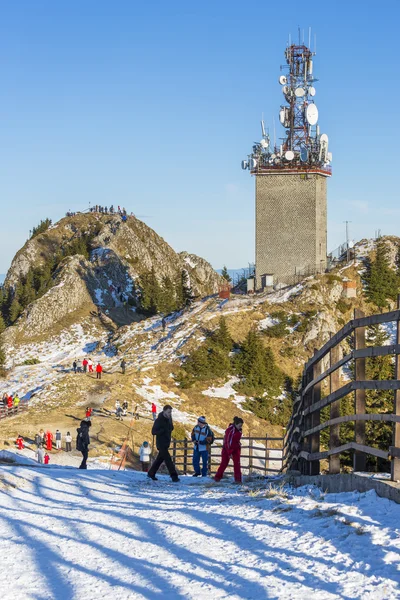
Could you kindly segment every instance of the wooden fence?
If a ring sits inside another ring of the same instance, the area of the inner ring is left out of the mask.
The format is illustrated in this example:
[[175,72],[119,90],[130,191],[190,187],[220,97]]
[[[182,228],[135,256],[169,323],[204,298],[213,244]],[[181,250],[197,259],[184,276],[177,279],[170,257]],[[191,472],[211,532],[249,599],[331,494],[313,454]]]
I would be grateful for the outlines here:
[[23,402],[21,401],[17,407],[8,408],[7,406],[1,405],[0,406],[0,420],[9,417],[14,416],[18,414],[27,410],[28,408],[28,402]]
[[[340,454],[350,451],[353,453],[353,471],[366,471],[367,454],[391,461],[391,480],[400,480],[400,304],[398,300],[398,310],[366,317],[361,310],[354,310],[354,319],[349,322],[321,348],[315,351],[314,355],[305,365],[299,394],[294,403],[292,416],[289,422],[284,440],[284,455],[283,466],[284,470],[300,470],[303,474],[316,475],[320,473],[320,459],[329,459],[329,474],[340,473]],[[392,445],[384,449],[366,445],[366,421],[376,421],[392,423],[393,430]],[[366,380],[366,359],[380,356],[394,356],[394,380]],[[366,412],[366,390],[393,390],[393,411],[389,414],[374,414]],[[396,342],[385,346],[366,346],[366,327],[377,325],[394,322],[396,326]],[[340,425],[346,422],[354,422],[354,440],[347,443],[340,443]],[[341,400],[350,394],[354,395],[354,413],[341,417]],[[340,384],[340,369],[348,365],[350,361],[354,361],[354,374],[348,383]],[[320,451],[320,432],[329,427],[329,444],[326,450]],[[330,407],[329,419],[321,423],[321,410],[325,407]],[[329,393],[322,398],[321,387],[326,379],[329,386]],[[343,357],[343,345],[344,341],[350,341],[351,350]]]
[[[243,474],[260,474],[277,473],[281,471],[282,463],[282,448],[283,438],[274,438],[266,436],[267,437],[241,437],[241,465]],[[193,448],[193,442],[186,440],[172,440],[172,458],[178,470],[183,474],[190,474],[194,472],[192,464]],[[223,438],[215,438],[214,442],[211,447],[211,451],[208,458],[208,469],[210,475],[214,475],[216,472],[220,463]],[[225,472],[229,473],[233,472],[233,463],[231,462]],[[279,447],[274,448],[270,445],[272,442]]]

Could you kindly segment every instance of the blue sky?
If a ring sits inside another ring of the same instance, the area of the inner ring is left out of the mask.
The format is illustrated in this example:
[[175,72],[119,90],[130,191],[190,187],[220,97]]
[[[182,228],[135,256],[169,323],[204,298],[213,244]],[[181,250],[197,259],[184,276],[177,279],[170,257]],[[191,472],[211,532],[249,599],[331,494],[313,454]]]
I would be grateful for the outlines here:
[[379,227],[384,234],[399,234],[398,145],[400,130],[397,108],[400,86],[397,38],[400,0],[317,3],[247,3],[234,1],[195,2],[76,1],[20,1],[12,3],[0,2],[0,58],[1,80],[0,111],[0,197],[1,207],[0,272],[4,272],[31,229],[41,218],[59,219],[68,209],[83,210],[90,203],[119,204],[139,215],[177,250],[187,250],[207,258],[215,267],[239,268],[254,259],[254,181],[239,165],[260,135],[260,114],[271,124],[274,115],[277,124],[281,95],[278,79],[288,34],[296,35],[298,26],[317,33],[317,56],[314,64],[321,131],[329,134],[334,174],[328,185],[329,249],[344,241],[344,220],[350,220],[351,237],[372,236]]

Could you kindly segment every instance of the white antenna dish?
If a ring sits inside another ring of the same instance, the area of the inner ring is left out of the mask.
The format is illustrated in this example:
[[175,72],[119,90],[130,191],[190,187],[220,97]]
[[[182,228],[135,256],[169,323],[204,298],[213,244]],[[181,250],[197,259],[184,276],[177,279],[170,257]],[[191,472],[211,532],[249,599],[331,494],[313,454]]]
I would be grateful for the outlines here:
[[281,85],[285,85],[287,83],[287,79],[285,75],[281,75],[279,78],[279,82]]
[[309,95],[313,97],[314,97],[316,93],[316,89],[315,88],[311,86],[309,89]]
[[285,152],[285,159],[289,161],[293,160],[295,156],[293,151],[289,150]]
[[241,166],[243,170],[246,170],[248,167],[248,161],[246,160],[244,160],[241,162]]
[[332,152],[328,152],[327,155],[327,159],[330,163],[332,160]]
[[282,90],[283,94],[286,94],[284,95],[288,94],[290,89],[289,86],[285,85],[286,86],[283,86]]
[[282,125],[283,123],[284,125],[285,119],[285,110],[283,109],[281,109],[279,113],[279,119]]
[[273,153],[271,156],[272,161],[273,160],[276,159],[276,154]]
[[327,134],[321,134],[320,139],[321,144],[324,143],[328,144],[329,139],[328,138]]
[[307,122],[311,125],[315,125],[317,123],[318,119],[318,110],[315,104],[312,103],[307,106],[306,111],[306,118]]
[[300,87],[295,89],[295,96],[298,97],[303,97],[305,95],[305,91],[304,88]]
[[267,139],[263,138],[260,142],[260,146],[264,149],[267,149],[269,147],[269,143]]
[[249,162],[249,169],[252,170],[256,168],[257,164],[257,160],[253,158],[251,158]]
[[303,147],[302,147],[300,151],[300,160],[303,162],[307,162],[308,160],[308,152],[307,148]]

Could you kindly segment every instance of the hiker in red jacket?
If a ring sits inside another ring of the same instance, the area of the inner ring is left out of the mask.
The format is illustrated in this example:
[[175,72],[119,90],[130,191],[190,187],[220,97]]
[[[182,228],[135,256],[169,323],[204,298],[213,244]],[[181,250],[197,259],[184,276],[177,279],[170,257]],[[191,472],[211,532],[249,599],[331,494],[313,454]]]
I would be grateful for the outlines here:
[[99,362],[96,367],[96,377],[97,379],[101,379],[101,376],[103,369],[100,363],[101,362]]
[[86,410],[86,419],[89,419],[90,420],[92,414],[92,410],[94,409],[87,407]]
[[157,408],[155,404],[156,403],[152,403],[151,411],[152,413],[153,421],[155,421],[157,417]]
[[19,435],[16,441],[17,448],[20,450],[24,449],[24,440],[22,436],[20,435]]
[[232,458],[234,466],[234,479],[236,483],[241,483],[242,480],[240,462],[240,456],[241,446],[240,442],[242,434],[243,419],[235,416],[232,424],[230,424],[225,433],[221,457],[221,462],[217,472],[214,478],[218,483],[221,480],[231,458]]
[[50,451],[52,450],[52,448],[53,434],[49,431],[47,431],[45,435],[46,445],[46,449]]
[[47,464],[45,465],[49,464],[50,457],[49,456],[47,453],[47,451],[44,457],[44,464]]
[[83,372],[86,373],[87,371],[88,361],[85,357],[83,361],[82,360]]
[[11,394],[7,399],[7,406],[9,410],[13,408],[13,398]]

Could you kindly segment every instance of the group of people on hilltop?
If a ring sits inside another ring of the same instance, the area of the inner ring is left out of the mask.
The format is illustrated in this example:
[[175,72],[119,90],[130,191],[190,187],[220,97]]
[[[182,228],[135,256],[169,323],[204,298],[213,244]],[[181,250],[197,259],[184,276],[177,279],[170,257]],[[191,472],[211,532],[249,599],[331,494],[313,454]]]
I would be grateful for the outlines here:
[[90,212],[97,212],[103,214],[118,214],[126,217],[127,215],[126,209],[119,206],[118,206],[116,210],[112,204],[110,207],[95,204],[97,205],[94,206],[89,208]]
[[81,361],[80,359],[76,359],[73,361],[72,368],[75,374],[78,373],[87,373],[87,372],[91,373],[96,372],[96,378],[101,380],[101,375],[103,371],[103,367],[99,361],[96,366],[91,358],[85,358]]
[[10,395],[6,392],[3,393],[2,402],[1,400],[3,409],[7,412],[12,411],[16,411],[18,408],[20,404],[20,399],[17,393],[11,394]]
[[[147,473],[148,477],[153,480],[157,480],[156,473],[164,462],[173,482],[179,482],[179,477],[169,451],[173,429],[172,410],[171,405],[166,405],[155,420],[152,429],[152,434],[156,437],[157,456]],[[243,419],[235,416],[232,422],[225,431],[221,455],[221,461],[214,479],[217,483],[221,480],[230,461],[232,459],[234,467],[234,479],[236,483],[241,483],[242,479],[240,462],[241,440],[242,435]],[[192,432],[191,437],[194,447],[192,461],[193,461],[194,477],[202,476],[206,477],[208,473],[208,460],[210,447],[214,440],[214,435],[206,420],[205,416],[200,416]]]

